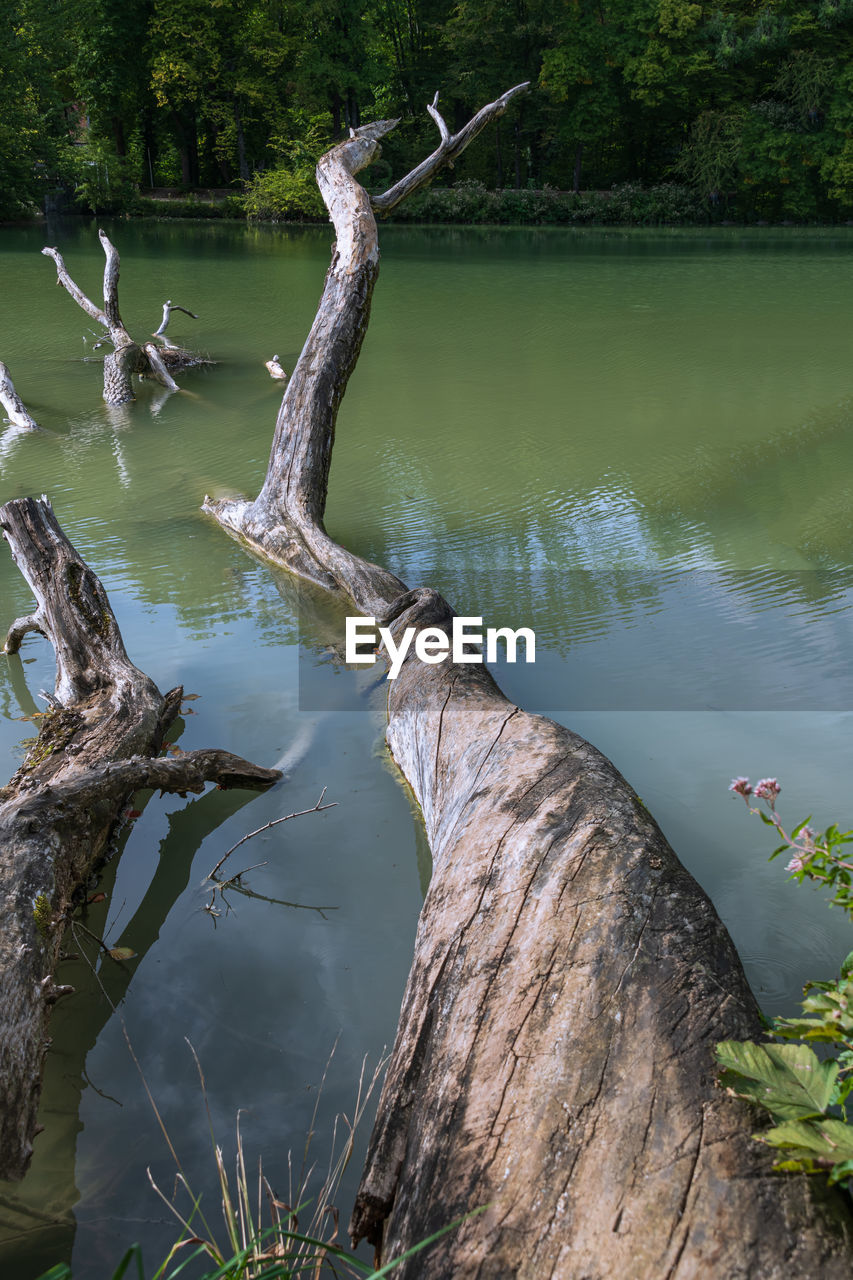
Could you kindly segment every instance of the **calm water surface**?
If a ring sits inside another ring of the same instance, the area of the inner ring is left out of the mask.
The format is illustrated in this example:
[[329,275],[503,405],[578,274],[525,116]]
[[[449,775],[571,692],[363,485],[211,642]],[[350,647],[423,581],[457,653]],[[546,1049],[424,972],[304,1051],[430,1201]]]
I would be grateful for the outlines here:
[[[724,916],[766,1010],[790,1009],[804,980],[829,975],[850,946],[844,921],[766,862],[764,831],[725,790],[733,773],[780,777],[786,817],[853,822],[851,629],[853,237],[851,233],[641,233],[387,228],[370,332],[340,416],[328,508],[328,528],[342,542],[491,623],[536,626],[537,664],[500,667],[499,677],[511,697],[582,732],[621,767]],[[338,1041],[318,1110],[314,1155],[327,1157],[335,1112],[351,1113],[361,1061],[392,1041],[429,859],[418,822],[383,747],[383,694],[372,672],[349,673],[336,662],[343,611],[252,560],[198,512],[204,493],[256,492],[263,478],[280,391],[262,367],[274,351],[292,368],[310,324],[328,261],[331,231],[118,223],[109,228],[122,254],[122,312],[131,333],[150,333],[168,296],[201,316],[173,320],[174,336],[220,360],[216,370],[184,374],[180,396],[143,387],[134,406],[103,407],[93,334],[37,250],[56,243],[80,285],[96,295],[104,262],[91,224],[0,231],[7,305],[0,352],[44,433],[0,433],[0,499],[47,492],[68,535],[104,580],[132,658],[165,689],[181,682],[190,693],[181,746],[220,745],[285,770],[286,779],[264,797],[215,792],[196,799],[142,797],[85,924],[139,954],[123,968],[100,968],[100,987],[81,960],[67,960],[61,976],[79,992],[56,1008],[36,1158],[24,1184],[0,1188],[0,1271],[25,1280],[64,1257],[81,1280],[106,1276],[129,1241],[144,1240],[150,1270],[177,1234],[144,1171],[170,1190],[174,1166],[110,1003],[118,1005],[135,1054],[189,1179],[218,1217],[203,1098],[186,1038],[200,1055],[217,1139],[230,1152],[238,1108],[246,1146],[285,1195],[289,1147],[298,1166],[325,1062]],[[40,688],[52,688],[53,658],[45,642],[30,636],[20,658],[0,659],[0,771],[6,779],[23,756]],[[255,897],[232,895],[230,914],[208,915],[204,876],[240,835],[316,800],[325,785],[337,808],[279,826],[241,849]],[[30,609],[28,590],[6,554],[0,556],[0,624]],[[347,1215],[368,1125],[340,1198]]]

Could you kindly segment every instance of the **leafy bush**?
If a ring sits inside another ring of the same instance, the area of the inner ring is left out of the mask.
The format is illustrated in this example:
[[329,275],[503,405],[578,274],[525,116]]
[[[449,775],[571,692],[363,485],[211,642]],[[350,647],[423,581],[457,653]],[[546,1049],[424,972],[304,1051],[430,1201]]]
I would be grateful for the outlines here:
[[316,184],[315,167],[320,157],[328,148],[333,124],[329,114],[310,115],[296,109],[289,112],[283,122],[284,131],[272,138],[269,145],[277,160],[276,167],[255,174],[247,188],[243,200],[243,210],[250,220],[291,221],[327,221],[328,215]]
[[69,176],[74,184],[76,201],[83,208],[95,214],[134,211],[137,201],[136,187],[129,178],[127,161],[117,155],[107,143],[98,138],[75,148],[69,166]]
[[451,188],[426,190],[393,211],[390,220],[405,222],[525,225],[633,225],[692,224],[708,222],[708,212],[703,200],[687,187],[669,183],[644,188],[636,184],[615,185],[609,192],[563,193],[547,186],[541,190],[489,190],[479,181],[465,181]]
[[201,219],[242,218],[244,214],[243,197],[236,195],[218,201],[204,200],[190,193],[184,199],[156,199],[145,197],[140,197],[134,209],[134,213],[144,217],[187,219]]
[[243,210],[250,220],[289,221],[326,221],[328,216],[317,186],[313,165],[301,165],[292,169],[281,167],[261,172],[255,174],[248,187],[242,201]]
[[[853,951],[843,961],[838,979],[806,984],[802,1017],[774,1019],[770,1025],[773,1040],[765,1044],[729,1041],[716,1045],[717,1060],[722,1068],[718,1082],[734,1094],[763,1107],[774,1118],[774,1127],[753,1136],[783,1153],[773,1167],[789,1172],[828,1173],[830,1183],[847,1183],[853,1175],[853,1124],[848,1122],[846,1104],[853,1088]],[[770,858],[790,851],[792,855],[786,868],[797,882],[808,880],[832,891],[831,905],[839,906],[853,920],[853,865],[844,854],[844,846],[853,842],[853,832],[842,832],[835,824],[819,835],[804,820],[788,835],[775,808],[780,788],[776,779],[763,779],[753,788],[747,778],[734,778],[730,789],[744,798],[751,812],[776,830],[782,841]],[[831,1047],[831,1056],[822,1062],[806,1042],[821,1042]],[[766,809],[752,808],[750,795],[764,802]]]

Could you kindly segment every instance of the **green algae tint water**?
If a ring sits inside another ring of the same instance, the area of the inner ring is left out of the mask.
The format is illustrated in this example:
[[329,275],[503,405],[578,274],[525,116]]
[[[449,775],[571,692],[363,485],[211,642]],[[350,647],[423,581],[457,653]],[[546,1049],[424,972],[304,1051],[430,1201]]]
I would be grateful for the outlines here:
[[[387,228],[370,329],[339,418],[326,523],[335,538],[492,625],[535,626],[537,663],[497,666],[508,696],[581,732],[609,755],[632,783],[726,920],[766,1011],[792,1010],[804,980],[830,976],[851,946],[847,924],[815,895],[789,885],[759,826],[725,789],[733,774],[778,775],[784,816],[853,825],[850,640],[853,443],[853,235],[848,232],[575,232]],[[313,316],[327,265],[332,231],[122,222],[106,227],[122,254],[122,315],[137,336],[156,329],[166,297],[200,315],[174,315],[169,336],[210,353],[219,366],[182,375],[180,396],[143,385],[135,405],[109,410],[102,403],[96,336],[37,251],[55,243],[77,282],[96,297],[104,263],[92,223],[0,231],[9,296],[0,354],[44,432],[0,434],[0,500],[47,492],[66,532],[105,583],[132,659],[165,689],[181,682],[189,693],[181,746],[219,745],[285,771],[285,781],[265,796],[216,792],[194,799],[141,797],[84,923],[139,954],[122,969],[100,967],[102,990],[81,960],[66,961],[60,978],[78,989],[53,1015],[39,1138],[30,1175],[0,1194],[0,1271],[26,1280],[60,1259],[73,1260],[77,1280],[101,1280],[133,1240],[142,1240],[150,1272],[178,1235],[144,1170],[171,1192],[174,1167],[108,999],[116,1005],[185,1171],[213,1221],[220,1215],[203,1100],[186,1036],[203,1062],[216,1137],[230,1155],[238,1108],[245,1145],[286,1200],[288,1147],[298,1167],[326,1060],[338,1041],[319,1107],[314,1153],[326,1157],[335,1113],[351,1113],[361,1061],[392,1041],[429,862],[418,820],[384,749],[382,673],[341,668],[344,610],[253,560],[198,512],[204,493],[258,492],[281,392],[262,367],[274,352],[292,369]],[[52,688],[53,658],[45,641],[29,636],[19,659],[0,659],[0,768],[7,779],[36,731],[37,690]],[[324,786],[337,808],[278,826],[234,854],[258,898],[233,894],[212,916],[206,874],[240,835],[315,802]],[[26,586],[6,554],[0,556],[0,625],[31,608]],[[367,1136],[366,1126],[339,1199],[347,1217]]]

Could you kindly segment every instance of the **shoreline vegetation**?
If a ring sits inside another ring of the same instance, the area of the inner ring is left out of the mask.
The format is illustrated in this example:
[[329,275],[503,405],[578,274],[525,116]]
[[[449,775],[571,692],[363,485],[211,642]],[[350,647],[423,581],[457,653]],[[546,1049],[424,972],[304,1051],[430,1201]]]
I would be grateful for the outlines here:
[[[712,203],[687,186],[668,181],[649,186],[626,182],[607,189],[572,192],[546,186],[541,189],[490,189],[476,179],[459,182],[455,186],[429,189],[391,212],[385,220],[388,224],[513,227],[689,227],[828,228],[853,227],[853,217],[821,218],[759,217],[754,210],[739,210],[736,202]],[[327,212],[310,201],[276,192],[277,172],[258,176],[246,193],[205,188],[197,190],[158,189],[129,196],[121,209],[84,209],[61,200],[50,202],[47,216],[89,217],[102,214],[156,220],[235,221],[256,224],[327,225]]]
[[440,109],[454,132],[464,128],[479,103],[510,82],[530,84],[530,91],[459,164],[443,191],[422,192],[398,218],[407,221],[518,224],[844,223],[853,217],[853,0],[774,0],[747,6],[728,0],[707,8],[682,0],[589,5],[529,0],[519,6],[502,0],[302,1],[286,6],[252,0],[110,1],[76,0],[70,12],[41,0],[14,0],[5,6],[0,77],[0,219],[78,209],[100,214],[134,213],[141,192],[180,188],[183,195],[169,205],[199,204],[185,216],[243,216],[267,220],[325,221],[313,169],[328,147],[373,121],[396,119],[400,127],[386,140],[369,179],[378,192],[436,148],[438,137],[427,110]]

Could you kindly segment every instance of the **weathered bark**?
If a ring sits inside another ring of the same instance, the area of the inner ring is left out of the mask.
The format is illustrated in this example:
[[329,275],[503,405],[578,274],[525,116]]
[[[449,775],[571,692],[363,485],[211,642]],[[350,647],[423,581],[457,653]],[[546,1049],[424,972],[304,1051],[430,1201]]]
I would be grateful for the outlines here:
[[[117,251],[103,231],[97,232],[106,256],[103,285],[104,306],[100,308],[80,289],[69,275],[62,256],[56,248],[45,247],[41,253],[54,259],[57,271],[57,282],[91,318],[102,327],[114,350],[106,356],[104,363],[104,401],[110,405],[121,405],[134,400],[133,375],[155,378],[171,391],[180,390],[170,374],[181,369],[212,362],[194,353],[168,343],[161,352],[151,343],[142,346],[131,337],[121,319],[118,298],[120,259]],[[183,310],[167,302],[164,307],[163,321],[154,336],[159,336],[165,330],[171,310]]]
[[16,499],[0,509],[0,528],[38,603],[34,614],[14,621],[5,641],[5,653],[15,654],[25,634],[35,630],[49,637],[56,654],[56,685],[38,739],[14,777],[0,792],[0,1085],[0,1179],[21,1178],[29,1161],[39,1095],[49,1009],[57,994],[52,981],[64,925],[75,895],[104,857],[109,835],[129,796],[137,789],[155,787],[175,792],[202,791],[206,782],[257,789],[267,787],[281,775],[221,751],[190,751],[175,759],[156,759],[166,730],[180,709],[181,689],[162,696],[153,682],[129,661],[104,588],[61,531],[47,500]]
[[[757,1008],[730,940],[707,897],[681,865],[633,790],[603,756],[569,730],[508,703],[483,666],[421,663],[411,651],[389,693],[387,742],[421,806],[434,863],[398,1031],[350,1230],[392,1256],[463,1213],[489,1206],[432,1249],[399,1268],[402,1277],[602,1278],[848,1276],[853,1256],[853,1233],[847,1198],[819,1183],[773,1175],[768,1154],[750,1139],[756,1115],[713,1085],[713,1043],[760,1034]],[[378,266],[377,233],[370,200],[353,176],[373,158],[390,121],[367,126],[320,159],[318,180],[338,237],[317,317],[282,402],[265,484],[256,501],[205,502],[205,509],[253,550],[344,597],[394,629],[435,627],[449,636],[453,611],[434,591],[416,590],[330,541],[323,520],[336,412],[362,341]],[[438,117],[442,143],[434,158],[371,204],[388,209],[461,148]],[[497,116],[516,90],[484,109],[470,124]]]
[[20,428],[38,430],[38,425],[23,403],[15,388],[7,367],[4,363],[0,362],[0,402],[5,410],[9,420],[13,425]]

